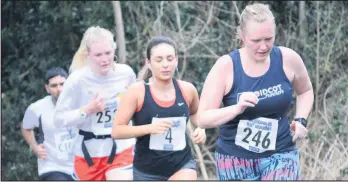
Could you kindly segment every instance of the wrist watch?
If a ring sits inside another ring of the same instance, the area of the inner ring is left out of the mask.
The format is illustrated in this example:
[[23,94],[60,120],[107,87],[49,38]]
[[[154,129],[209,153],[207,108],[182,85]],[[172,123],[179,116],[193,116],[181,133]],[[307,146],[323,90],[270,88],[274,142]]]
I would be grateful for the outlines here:
[[307,120],[304,118],[295,118],[294,121],[298,121],[299,122],[305,127],[307,126]]
[[87,113],[81,108],[80,110],[79,108],[80,117],[85,118],[87,117]]

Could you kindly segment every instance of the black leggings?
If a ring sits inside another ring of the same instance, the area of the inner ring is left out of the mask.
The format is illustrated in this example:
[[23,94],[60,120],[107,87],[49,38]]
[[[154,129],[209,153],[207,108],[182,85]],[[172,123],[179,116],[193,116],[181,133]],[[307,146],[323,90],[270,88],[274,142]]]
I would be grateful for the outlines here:
[[50,181],[54,180],[53,181],[57,180],[68,181],[74,181],[74,180],[71,175],[66,174],[66,173],[55,171],[51,172],[45,173],[40,176],[40,180],[43,181]]

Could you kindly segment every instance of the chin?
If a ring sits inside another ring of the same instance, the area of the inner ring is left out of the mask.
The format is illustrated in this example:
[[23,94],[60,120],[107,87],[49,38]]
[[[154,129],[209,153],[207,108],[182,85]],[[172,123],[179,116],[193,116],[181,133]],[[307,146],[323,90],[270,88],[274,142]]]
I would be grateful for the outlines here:
[[112,69],[109,67],[107,68],[102,68],[100,71],[101,74],[106,74]]
[[159,79],[163,81],[168,81],[172,80],[173,76],[169,75],[171,76],[160,76]]
[[270,54],[269,53],[263,56],[256,56],[255,59],[257,61],[265,61]]

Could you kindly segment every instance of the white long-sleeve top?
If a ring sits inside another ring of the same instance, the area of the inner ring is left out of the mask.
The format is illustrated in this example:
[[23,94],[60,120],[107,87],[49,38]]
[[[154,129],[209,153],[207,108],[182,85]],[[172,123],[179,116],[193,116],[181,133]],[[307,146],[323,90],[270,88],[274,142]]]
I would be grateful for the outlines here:
[[[107,76],[98,76],[94,74],[89,66],[86,66],[73,72],[68,78],[65,83],[64,88],[61,93],[56,105],[55,124],[57,127],[70,126],[74,126],[79,129],[92,132],[96,135],[100,135],[111,134],[114,113],[117,110],[120,98],[128,86],[136,81],[136,76],[132,68],[125,64],[115,64],[115,70],[110,71]],[[84,142],[91,157],[102,157],[109,156],[112,148],[112,138],[105,139],[92,139]],[[95,96],[97,92],[104,100],[105,104],[105,108],[104,112],[93,113],[84,118],[81,115],[79,111],[80,108],[88,104]],[[135,144],[135,138],[128,139],[116,140],[117,148],[116,153],[119,153],[125,149],[130,147]],[[83,157],[81,146],[83,138],[83,135],[78,135],[75,143],[74,150],[75,155]]]

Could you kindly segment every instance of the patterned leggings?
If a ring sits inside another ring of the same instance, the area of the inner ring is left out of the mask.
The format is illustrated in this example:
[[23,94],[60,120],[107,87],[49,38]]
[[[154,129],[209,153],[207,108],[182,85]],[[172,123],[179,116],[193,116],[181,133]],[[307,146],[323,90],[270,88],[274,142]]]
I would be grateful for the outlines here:
[[300,180],[299,154],[298,150],[294,150],[289,152],[279,153],[274,154],[266,158],[250,159],[246,159],[222,154],[215,151],[215,156],[217,164],[216,175],[218,180]]

